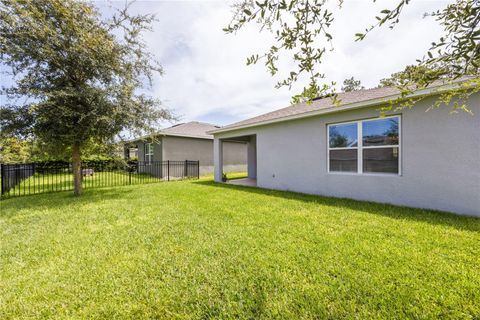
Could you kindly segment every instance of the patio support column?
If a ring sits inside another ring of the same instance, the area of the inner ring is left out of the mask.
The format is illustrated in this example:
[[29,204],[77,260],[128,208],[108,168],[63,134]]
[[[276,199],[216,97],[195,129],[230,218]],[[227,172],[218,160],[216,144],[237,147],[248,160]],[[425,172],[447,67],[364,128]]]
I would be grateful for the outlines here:
[[256,179],[257,175],[257,159],[256,148],[256,136],[252,136],[251,135],[249,143],[248,141],[247,151],[248,155],[247,154],[248,168],[248,178],[252,179]]
[[217,182],[222,182],[223,166],[223,145],[222,140],[218,139],[220,138],[215,138],[214,141],[214,181]]

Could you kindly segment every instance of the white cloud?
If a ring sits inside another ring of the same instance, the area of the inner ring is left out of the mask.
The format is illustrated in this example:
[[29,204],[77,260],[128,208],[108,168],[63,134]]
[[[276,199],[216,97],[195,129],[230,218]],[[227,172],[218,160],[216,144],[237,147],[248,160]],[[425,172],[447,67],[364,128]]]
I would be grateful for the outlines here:
[[[244,119],[288,105],[292,95],[298,92],[273,88],[278,78],[271,78],[262,64],[249,67],[245,65],[246,57],[253,53],[262,53],[271,43],[271,35],[266,32],[259,33],[257,26],[251,26],[235,35],[226,35],[222,30],[228,23],[231,16],[231,9],[226,1],[143,1],[134,4],[134,10],[141,12],[155,12],[159,21],[154,25],[154,32],[147,35],[146,40],[165,68],[166,74],[155,83],[154,94],[186,120],[196,120],[225,124]],[[363,30],[375,21],[375,16],[380,10],[393,5],[391,1],[363,1],[346,1],[337,15],[331,32],[334,37],[334,51],[328,53],[324,62],[324,70],[330,80],[340,82],[352,75],[368,87],[375,86],[380,79],[402,69],[405,65],[413,63],[425,53],[430,43],[439,37],[442,29],[433,19],[423,19],[423,13],[444,7],[449,1],[416,1],[406,7],[400,23],[393,31],[386,28],[377,30],[361,42],[354,42],[354,34]],[[289,72],[288,61],[282,60],[282,64]]]

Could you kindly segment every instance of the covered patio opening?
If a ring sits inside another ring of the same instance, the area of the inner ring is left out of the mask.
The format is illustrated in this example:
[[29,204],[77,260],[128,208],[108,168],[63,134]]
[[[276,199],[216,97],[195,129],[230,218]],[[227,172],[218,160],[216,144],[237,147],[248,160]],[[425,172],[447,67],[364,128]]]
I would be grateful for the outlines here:
[[[215,165],[214,178],[215,182],[220,182],[237,185],[252,186],[257,186],[257,160],[256,135],[247,135],[245,136],[223,138],[215,138],[214,143],[214,167]],[[224,171],[223,165],[224,161],[223,142],[234,142],[247,144],[247,177],[245,178],[235,179],[224,181],[222,180]]]

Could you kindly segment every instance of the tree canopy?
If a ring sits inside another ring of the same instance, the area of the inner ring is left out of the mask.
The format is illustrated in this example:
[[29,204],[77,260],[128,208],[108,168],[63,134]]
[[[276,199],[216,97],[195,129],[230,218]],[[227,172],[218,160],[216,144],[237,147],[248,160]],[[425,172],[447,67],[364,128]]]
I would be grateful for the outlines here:
[[31,146],[28,141],[19,139],[15,137],[3,137],[0,141],[0,163],[22,163],[28,161],[31,157]]
[[47,144],[59,146],[62,151],[71,147],[75,178],[75,193],[79,194],[81,190],[80,161],[81,149],[90,143],[105,143],[126,130],[137,132],[151,129],[159,121],[172,118],[171,112],[161,106],[160,102],[144,94],[152,82],[154,74],[162,74],[162,67],[147,50],[141,34],[150,29],[150,25],[154,19],[154,15],[130,15],[128,6],[105,18],[91,3],[77,0],[0,0],[0,60],[6,65],[15,81],[11,87],[1,89],[10,101],[0,109],[0,123],[3,135],[14,134],[24,137],[34,137]]
[[365,88],[361,85],[361,81],[359,80],[355,80],[354,77],[350,77],[352,78],[345,79],[343,82],[343,85],[341,89],[342,92],[348,92],[360,90]]
[[[419,79],[428,77],[429,78],[436,78],[436,79],[440,78],[437,70],[429,68],[425,66],[419,65],[421,66],[413,65],[407,65],[404,70],[397,72],[393,73],[388,77],[381,79],[378,86],[380,87],[391,86],[404,86],[410,83],[414,79]],[[443,71],[441,74],[443,75]],[[428,75],[431,74],[431,76]]]
[[[329,31],[335,17],[328,5],[334,3],[341,7],[349,4],[339,0],[268,0],[261,1],[243,0],[234,5],[234,12],[231,23],[223,30],[229,33],[235,33],[251,23],[258,24],[259,28],[271,32],[275,38],[269,50],[261,55],[255,54],[247,58],[247,64],[254,64],[262,60],[270,73],[275,76],[279,70],[278,65],[279,56],[283,53],[292,58],[295,66],[287,78],[278,81],[277,87],[287,86],[291,88],[301,75],[307,75],[310,81],[303,91],[293,96],[293,102],[312,99],[333,92],[334,84],[326,81],[328,77],[322,70],[322,63],[328,50],[333,50],[332,40],[335,36]],[[425,86],[448,75],[450,79],[456,79],[468,74],[478,76],[480,69],[480,2],[476,0],[456,0],[453,4],[449,4],[444,9],[426,14],[440,23],[444,29],[444,35],[430,46],[430,50],[418,60],[418,67],[427,70],[435,70],[424,74],[420,72],[415,73],[415,78],[406,80],[402,91],[407,92],[410,85],[415,83],[415,87]],[[411,0],[396,0],[393,7],[382,10],[375,18],[374,22],[363,31],[355,34],[355,40],[360,41],[366,38],[368,34],[378,28],[385,26],[393,28],[400,22],[400,18],[405,7],[410,4]],[[480,91],[480,84],[478,80],[471,82],[468,90]]]

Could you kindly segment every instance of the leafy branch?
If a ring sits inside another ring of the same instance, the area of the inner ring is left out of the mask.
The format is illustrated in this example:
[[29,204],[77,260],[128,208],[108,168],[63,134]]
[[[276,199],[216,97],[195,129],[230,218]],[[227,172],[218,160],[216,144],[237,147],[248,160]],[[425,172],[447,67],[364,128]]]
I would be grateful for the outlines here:
[[[254,54],[247,58],[247,65],[255,64],[262,60],[270,74],[274,76],[279,72],[278,61],[281,53],[289,53],[295,65],[286,78],[277,82],[276,88],[287,86],[290,90],[295,82],[304,81],[303,74],[308,77],[308,85],[304,87],[302,92],[293,96],[293,103],[332,94],[335,83],[324,83],[326,75],[321,69],[321,64],[328,50],[333,50],[332,42],[333,36],[328,30],[334,20],[333,13],[327,9],[328,0],[289,0],[264,1],[244,0],[234,6],[235,11],[231,23],[223,30],[228,33],[235,33],[250,23],[258,24],[261,31],[266,29],[274,35],[274,42],[264,54]],[[450,79],[455,80],[465,75],[471,75],[475,78],[479,76],[480,54],[480,2],[476,0],[456,0],[456,2],[447,6],[443,9],[426,15],[434,18],[444,27],[445,35],[432,44],[425,57],[418,60],[418,65],[406,72],[402,72],[401,81],[395,83],[400,89],[404,98],[415,89],[423,88],[438,80]],[[363,32],[355,34],[355,41],[364,40],[368,34],[383,26],[393,29],[400,21],[401,16],[406,6],[411,4],[411,0],[397,0],[392,8],[382,10],[375,18],[375,22]],[[465,90],[472,92],[478,89],[473,81]],[[338,1],[338,7],[342,7],[344,1]],[[389,81],[385,80],[383,85]]]
[[[260,30],[267,29],[274,34],[275,42],[263,55],[255,54],[247,58],[247,65],[255,64],[264,59],[264,64],[271,75],[275,76],[279,70],[277,65],[281,52],[291,52],[291,57],[296,65],[296,69],[291,71],[286,78],[277,82],[276,88],[285,87],[291,88],[304,73],[309,78],[309,85],[303,89],[302,93],[293,97],[294,102],[312,99],[325,94],[331,89],[331,85],[320,85],[320,79],[325,79],[325,74],[317,71],[324,55],[327,50],[333,50],[332,42],[333,36],[327,31],[333,21],[333,13],[324,7],[327,0],[293,0],[288,2],[284,0],[259,2],[248,0],[235,5],[235,13],[231,22],[223,31],[230,33],[235,33],[251,21],[260,24]],[[323,43],[318,48],[315,43]],[[339,1],[340,6],[343,1]]]

